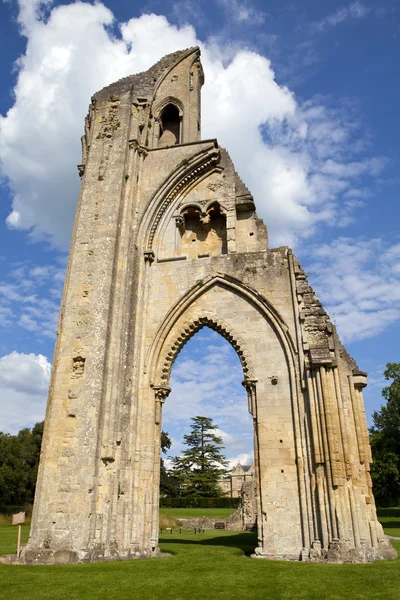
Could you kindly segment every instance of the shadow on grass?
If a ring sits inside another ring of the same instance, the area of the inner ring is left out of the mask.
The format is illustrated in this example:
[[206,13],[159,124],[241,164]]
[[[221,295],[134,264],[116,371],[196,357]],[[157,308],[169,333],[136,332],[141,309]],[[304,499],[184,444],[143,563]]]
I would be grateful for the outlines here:
[[397,518],[399,521],[397,522],[397,526],[399,526],[400,519],[400,507],[389,507],[387,508],[379,508],[377,509],[377,513],[378,517],[390,517]]
[[398,521],[382,521],[382,526],[386,529],[400,529],[400,520],[396,520]]
[[257,540],[257,533],[238,533],[237,535],[221,536],[209,538],[202,538],[201,535],[196,539],[185,538],[183,533],[182,537],[177,537],[173,536],[169,537],[166,536],[160,539],[160,544],[179,544],[186,545],[213,546],[237,548],[244,552],[244,554],[249,555],[253,553],[256,546],[258,545]]

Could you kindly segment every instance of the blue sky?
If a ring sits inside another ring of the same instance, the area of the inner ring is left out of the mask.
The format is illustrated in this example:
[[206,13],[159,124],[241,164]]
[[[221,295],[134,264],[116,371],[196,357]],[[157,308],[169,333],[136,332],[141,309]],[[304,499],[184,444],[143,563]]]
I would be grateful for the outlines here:
[[[365,394],[367,416],[381,405],[382,372],[387,361],[399,361],[400,314],[399,147],[399,0],[340,2],[319,0],[258,2],[231,0],[69,3],[34,0],[0,2],[0,430],[12,432],[43,418],[62,283],[79,184],[76,166],[80,161],[80,137],[91,94],[121,77],[147,68],[168,52],[200,44],[206,79],[203,94],[202,137],[216,137],[229,151],[240,174],[253,193],[260,214],[269,229],[271,246],[288,245],[293,247],[359,367],[369,372],[369,386]],[[174,366],[173,391],[164,410],[164,426],[173,436],[175,452],[192,416],[201,413],[214,417],[222,432],[230,459],[251,452],[251,423],[245,415],[245,398],[239,364],[233,350],[216,334],[206,330],[189,341]],[[218,402],[209,406],[206,394],[218,388]],[[203,387],[202,369],[208,372],[209,386]],[[224,371],[226,385],[219,387],[219,373]],[[195,397],[186,392],[193,385],[198,391]],[[184,418],[174,419],[178,407]]]

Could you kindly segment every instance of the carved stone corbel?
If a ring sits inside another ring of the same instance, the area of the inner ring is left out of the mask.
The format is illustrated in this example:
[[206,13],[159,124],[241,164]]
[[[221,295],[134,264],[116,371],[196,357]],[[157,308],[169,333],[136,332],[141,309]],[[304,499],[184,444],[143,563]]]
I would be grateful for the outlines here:
[[172,389],[168,386],[152,386],[155,394],[155,400],[156,404],[155,411],[155,424],[160,426],[161,420],[161,412],[162,406]]
[[183,215],[179,214],[174,217],[176,226],[178,229],[185,230],[185,220]]
[[211,216],[210,214],[206,212],[202,212],[199,217],[200,222],[205,230],[210,228],[211,220]]
[[146,157],[148,153],[147,148],[141,145],[137,139],[132,139],[128,141],[129,145],[129,149],[133,149],[134,150],[141,156]]
[[154,262],[155,258],[155,254],[153,250],[148,250],[144,251],[144,256],[145,262],[150,264],[150,265]]
[[353,382],[355,389],[360,391],[367,386],[367,374],[366,372],[358,371],[353,371]]
[[242,383],[246,390],[248,395],[248,407],[249,413],[253,416],[254,420],[257,416],[257,402],[256,389],[257,379],[253,379],[247,378]]

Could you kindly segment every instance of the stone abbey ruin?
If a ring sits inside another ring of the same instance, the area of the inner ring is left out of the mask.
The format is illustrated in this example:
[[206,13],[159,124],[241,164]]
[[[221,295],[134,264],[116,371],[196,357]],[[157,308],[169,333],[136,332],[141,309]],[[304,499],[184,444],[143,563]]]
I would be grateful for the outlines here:
[[250,414],[253,418],[258,526],[257,558],[364,562],[395,555],[377,520],[369,470],[371,456],[362,393],[367,378],[344,349],[333,326],[290,248],[268,248],[267,228],[257,215],[252,196],[236,172],[229,155],[214,139],[200,140],[200,93],[204,79],[198,47],[168,55],[144,73],[122,79],[95,94],[86,117],[82,164],[78,166],[82,180],[59,322],[30,539],[22,558],[23,562],[73,562],[158,556],[160,439],[162,406],[168,397],[171,368],[182,346],[204,325],[216,330],[232,344],[241,361]]

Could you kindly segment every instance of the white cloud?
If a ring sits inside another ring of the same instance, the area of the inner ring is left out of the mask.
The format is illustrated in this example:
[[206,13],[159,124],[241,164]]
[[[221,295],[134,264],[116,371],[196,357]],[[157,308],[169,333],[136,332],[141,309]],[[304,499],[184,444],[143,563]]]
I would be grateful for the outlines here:
[[243,466],[252,464],[254,460],[254,453],[241,453],[234,457],[229,459],[229,462],[228,469],[232,469],[235,468],[239,463]]
[[19,353],[15,351],[0,358],[0,430],[4,432],[15,433],[21,428],[33,425],[44,418],[47,392],[50,378],[51,366],[46,357],[42,355]]
[[172,12],[175,21],[181,24],[186,24],[189,22],[196,22],[198,26],[209,24],[208,18],[201,5],[197,0],[175,0],[170,8]]
[[338,238],[332,242],[312,249],[314,261],[308,264],[306,270],[312,274],[310,282],[323,302],[326,309],[336,324],[343,341],[353,341],[376,336],[400,318],[400,244],[389,245],[379,238],[373,239],[360,239]]
[[[18,61],[19,74],[15,90],[15,103],[5,116],[0,118],[0,170],[8,180],[13,196],[13,209],[8,218],[9,227],[29,231],[32,239],[48,239],[57,247],[68,248],[79,183],[76,166],[80,159],[79,141],[89,100],[94,92],[119,78],[148,68],[162,56],[177,49],[200,44],[206,77],[203,93],[203,137],[217,137],[230,153],[240,174],[254,194],[259,213],[269,228],[272,245],[294,244],[298,237],[310,235],[319,222],[345,225],[351,221],[351,206],[346,204],[343,216],[339,198],[350,191],[362,195],[366,187],[364,178],[373,176],[383,168],[383,160],[363,156],[363,143],[357,143],[355,126],[344,110],[328,108],[319,98],[300,105],[289,89],[277,83],[270,62],[259,54],[214,39],[204,44],[198,40],[194,28],[188,25],[177,27],[170,24],[165,17],[149,14],[120,24],[121,40],[111,36],[109,27],[114,24],[112,12],[102,4],[75,3],[54,8],[44,21],[40,19],[41,2],[23,1],[19,21],[27,38],[27,52]],[[241,4],[244,20],[251,4]]]
[[336,11],[329,14],[324,18],[312,25],[314,29],[321,32],[330,27],[334,27],[346,21],[354,19],[361,19],[366,17],[372,11],[372,7],[368,6],[357,0],[357,1],[351,3],[347,6],[341,8]]
[[[223,441],[224,451],[230,462],[238,459],[234,457],[238,452],[242,458],[239,462],[244,465],[246,463],[241,462],[245,455],[248,459],[249,454],[248,451],[252,448],[253,442],[253,432],[250,427],[251,421],[248,416],[246,426],[242,432],[235,431],[233,432],[229,432],[219,429],[216,430],[216,434],[221,437]],[[234,455],[232,459],[232,455]]]
[[22,28],[24,32],[28,32],[36,24],[37,20],[42,18],[45,10],[47,8],[52,4],[52,0],[19,0],[18,4],[19,6],[19,12],[18,21]]
[[36,333],[39,340],[43,335],[54,339],[59,311],[59,303],[64,276],[64,268],[53,265],[37,265],[33,267],[29,262],[12,267],[10,272],[0,284],[0,324],[9,327],[18,326],[28,331]]
[[11,323],[12,311],[9,307],[3,306],[0,305],[0,325],[4,326],[12,324]]
[[266,13],[255,8],[253,4],[248,0],[217,0],[218,2],[223,8],[228,18],[240,24],[257,25],[264,23],[266,17]]

